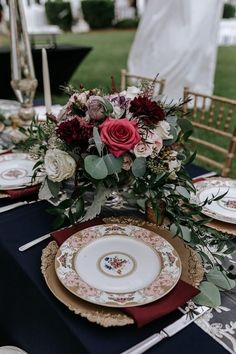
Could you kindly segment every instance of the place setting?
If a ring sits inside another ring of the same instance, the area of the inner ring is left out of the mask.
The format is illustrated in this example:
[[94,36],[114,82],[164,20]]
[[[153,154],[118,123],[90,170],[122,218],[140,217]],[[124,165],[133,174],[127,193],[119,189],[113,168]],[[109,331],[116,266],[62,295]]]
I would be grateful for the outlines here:
[[236,235],[236,181],[232,179],[228,178],[218,177],[212,177],[194,183],[196,190],[196,195],[193,197],[196,203],[203,204],[206,199],[210,200],[214,197],[220,199],[205,204],[202,209],[202,214],[203,214],[212,219],[207,225],[218,230],[232,235]]
[[[8,153],[0,156],[0,193],[1,199],[13,199],[26,198],[37,194],[39,190],[40,185],[43,179],[43,174],[39,174],[33,179],[34,169],[33,171],[34,166],[37,161],[31,157],[29,153],[24,153],[18,152],[16,153]],[[8,205],[10,206],[0,207],[0,213],[6,210],[11,209],[15,206],[13,205]],[[23,202],[18,202],[17,205],[22,205],[18,203],[25,203]]]
[[[136,219],[131,220],[106,218],[98,221],[99,225],[84,228],[80,225],[80,231],[76,232],[74,227],[51,233],[53,239],[43,251],[41,261],[41,269],[47,285],[56,298],[66,305],[70,310],[90,321],[105,327],[116,326],[122,326],[135,323],[139,328],[173,311],[199,293],[198,286],[203,276],[203,269],[195,252],[189,248],[179,239],[173,239],[168,231],[160,228],[153,228],[153,224]],[[126,222],[133,222],[133,225]],[[119,223],[109,223],[115,221]]]

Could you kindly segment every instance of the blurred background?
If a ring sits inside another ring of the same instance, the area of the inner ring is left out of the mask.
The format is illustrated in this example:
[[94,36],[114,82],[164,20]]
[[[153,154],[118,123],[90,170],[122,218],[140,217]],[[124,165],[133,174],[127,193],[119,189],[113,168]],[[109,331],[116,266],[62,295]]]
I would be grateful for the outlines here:
[[[159,16],[172,20],[176,15],[176,5],[180,10],[180,14],[186,15],[185,1],[166,1],[165,14],[161,13],[163,7],[158,0],[75,0],[67,1],[57,0],[53,1],[41,0],[18,0],[24,3],[29,35],[33,47],[38,48],[45,45],[52,48],[68,45],[82,47],[90,47],[90,51],[73,69],[69,74],[68,82],[61,83],[76,86],[83,84],[86,88],[101,87],[110,92],[112,82],[110,77],[114,78],[113,85],[120,88],[120,72],[122,68],[127,68],[132,46],[137,45],[137,29],[142,27],[142,37],[144,31],[147,38],[153,37],[158,45],[158,33],[154,30],[159,25],[152,22]],[[208,28],[213,24],[217,27],[216,62],[213,79],[212,93],[226,97],[236,99],[236,25],[235,12],[236,0],[226,1],[228,2],[208,0],[205,8],[206,14],[209,3],[215,3],[211,6],[220,9],[217,13],[213,11],[208,22]],[[9,47],[9,13],[7,0],[1,0],[0,47],[1,70],[5,72],[3,60],[1,60],[1,53]],[[53,92],[53,104],[63,104],[67,101],[62,91]],[[157,54],[149,52],[147,41],[140,44],[147,56],[163,54],[163,48],[157,50]],[[171,36],[175,44],[182,40],[182,34],[173,32]],[[146,16],[148,9],[155,4],[155,14]],[[166,49],[173,47],[169,33],[166,42]],[[4,85],[9,84],[1,80],[1,97],[4,97]],[[194,37],[188,45],[188,53],[194,48]],[[143,21],[153,23],[149,28],[141,25]],[[42,92],[38,89],[36,95],[36,99],[42,98]],[[158,66],[153,69],[155,73],[167,77],[158,71]],[[50,74],[53,74],[54,67],[49,62]],[[70,65],[65,61],[64,70]],[[67,52],[68,59],[74,54]],[[205,54],[200,49],[199,55]],[[162,27],[162,35],[166,29]],[[194,60],[190,65],[194,67]],[[203,1],[195,1],[196,4]],[[14,95],[12,90],[12,99]]]

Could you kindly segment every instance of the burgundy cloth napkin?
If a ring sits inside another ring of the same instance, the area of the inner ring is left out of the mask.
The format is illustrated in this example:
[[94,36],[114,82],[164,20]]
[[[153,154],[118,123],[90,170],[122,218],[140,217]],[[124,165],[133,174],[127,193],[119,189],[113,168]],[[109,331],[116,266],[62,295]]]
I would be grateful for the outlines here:
[[195,183],[206,180],[206,178],[202,177],[196,177],[192,179],[192,182]]
[[[199,293],[199,290],[183,281],[180,279],[174,289],[161,299],[146,305],[142,306],[133,307],[129,307],[120,309],[125,313],[132,317],[136,323],[137,327],[141,327],[153,321],[166,315],[175,310],[180,306],[184,305],[188,301]],[[51,235],[58,244],[59,246],[69,237],[76,232],[91,226],[105,224],[101,218],[96,218],[96,219],[72,226],[63,230],[52,232]]]
[[15,199],[26,198],[37,194],[39,190],[39,185],[35,185],[35,186],[19,189],[3,191],[5,192],[3,193],[7,192],[6,193],[10,198],[11,199]]

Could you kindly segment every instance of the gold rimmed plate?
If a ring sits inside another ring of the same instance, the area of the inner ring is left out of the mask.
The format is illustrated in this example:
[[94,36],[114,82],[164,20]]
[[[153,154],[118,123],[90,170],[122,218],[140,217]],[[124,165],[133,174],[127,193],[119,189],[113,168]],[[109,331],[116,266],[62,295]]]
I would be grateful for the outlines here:
[[202,210],[202,213],[216,220],[232,224],[236,224],[236,181],[231,179],[218,177],[220,178],[212,178],[208,179],[195,183],[196,191],[196,202],[200,204],[204,202],[208,197],[208,201],[214,197],[224,196],[220,199],[205,205]]
[[62,284],[71,292],[82,299],[99,305],[111,307],[126,307],[142,305],[152,302],[166,295],[177,283],[181,275],[181,261],[176,251],[170,243],[160,236],[152,231],[133,225],[110,224],[90,227],[73,235],[62,244],[55,258],[55,267],[57,275]]
[[37,161],[31,158],[29,154],[23,153],[11,153],[0,156],[0,190],[8,190],[19,189],[31,186],[40,183],[42,180],[43,176],[37,176],[35,180],[32,182],[33,170],[34,165]]

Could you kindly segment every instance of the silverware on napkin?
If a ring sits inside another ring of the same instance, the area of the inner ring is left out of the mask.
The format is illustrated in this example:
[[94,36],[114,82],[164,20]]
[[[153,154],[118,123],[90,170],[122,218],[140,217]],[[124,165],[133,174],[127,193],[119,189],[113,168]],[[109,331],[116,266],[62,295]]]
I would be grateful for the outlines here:
[[18,202],[2,207],[0,207],[0,213],[1,213],[17,208],[21,206],[28,205],[36,202],[39,200],[35,200],[33,201],[29,201],[31,202],[25,201]]
[[170,337],[174,335],[183,329],[205,313],[209,308],[205,306],[199,306],[191,314],[187,313],[184,315],[179,319],[170,325],[166,327],[159,332],[154,334],[141,342],[127,350],[119,354],[141,354],[143,353],[164,339]]

